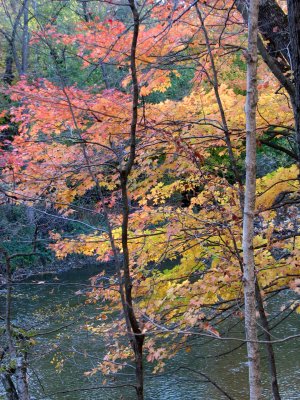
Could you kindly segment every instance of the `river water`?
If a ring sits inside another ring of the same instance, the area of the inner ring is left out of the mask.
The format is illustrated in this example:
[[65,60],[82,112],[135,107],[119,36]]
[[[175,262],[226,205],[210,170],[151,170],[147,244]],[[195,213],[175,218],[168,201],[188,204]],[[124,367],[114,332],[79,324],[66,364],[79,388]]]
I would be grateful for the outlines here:
[[[105,353],[104,343],[100,337],[87,332],[82,326],[93,319],[100,312],[101,304],[93,305],[86,305],[84,293],[90,277],[101,271],[104,266],[88,265],[84,268],[68,271],[57,276],[51,275],[31,279],[14,285],[13,316],[15,322],[27,328],[34,328],[45,334],[36,337],[36,345],[32,347],[30,354],[30,367],[31,393],[34,399],[55,400],[69,399],[76,400],[135,400],[135,391],[130,387],[101,389],[103,377],[99,373],[89,378],[84,373],[94,368]],[[220,357],[240,343],[213,341],[201,339],[193,339],[192,350],[188,352],[184,351],[178,354],[168,362],[164,373],[154,376],[147,364],[145,374],[146,400],[222,400],[227,398],[196,372],[203,372],[213,380],[235,400],[246,400],[248,389],[247,385],[248,373],[245,346]],[[285,342],[275,346],[280,388],[283,400],[300,400],[300,339]],[[293,314],[272,331],[274,338],[280,338],[300,332],[300,317]],[[264,393],[264,399],[271,400],[268,379],[268,370],[266,356],[262,348],[262,362]],[[111,385],[133,382],[133,370],[127,369]],[[274,302],[285,304],[291,299],[291,294],[280,294]],[[242,327],[240,323],[230,334],[241,334]],[[278,317],[273,319],[272,325],[278,323]],[[288,309],[280,318],[288,314]],[[2,306],[4,297],[0,297]]]

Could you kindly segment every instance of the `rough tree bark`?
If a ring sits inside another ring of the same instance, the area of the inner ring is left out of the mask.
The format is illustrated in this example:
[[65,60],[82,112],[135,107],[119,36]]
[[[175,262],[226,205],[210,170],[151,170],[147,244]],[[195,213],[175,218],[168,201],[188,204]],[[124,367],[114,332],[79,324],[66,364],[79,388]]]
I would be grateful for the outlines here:
[[298,155],[298,163],[300,163],[300,4],[299,0],[287,0],[288,8],[288,17],[290,40],[290,49],[291,65],[293,72],[293,77],[295,88],[295,102],[294,106],[295,128],[297,145]]
[[14,384],[12,380],[11,375],[9,372],[4,372],[2,373],[1,374],[1,382],[5,391],[6,399],[9,400],[19,400],[19,398],[15,388]]
[[0,362],[1,370],[0,379],[5,392],[6,399],[9,400],[19,400],[17,392],[13,381],[12,378],[13,371],[6,369],[4,369],[2,364],[6,353],[8,351],[8,347],[4,348],[0,347]]
[[289,35],[287,23],[287,16],[279,5],[276,0],[260,0],[259,3],[258,28],[263,38],[268,41],[268,52],[275,58],[280,57],[279,64],[282,68],[284,72],[285,68],[289,68],[290,58],[288,47],[289,39]]
[[[0,251],[4,256],[6,268],[6,296],[5,319],[5,330],[8,350],[10,361],[13,365],[13,371],[6,371],[1,377],[6,389],[6,395],[8,400],[30,400],[27,376],[26,352],[22,352],[21,343],[24,339],[20,338],[19,346],[21,351],[18,351],[18,349],[14,342],[14,338],[17,334],[13,334],[13,327],[11,321],[11,309],[12,289],[11,266],[11,260],[19,255],[17,254],[10,256],[4,248],[0,248]],[[15,376],[15,385],[11,378],[13,373]]]
[[[265,46],[261,38],[258,38],[258,49],[263,59],[280,83],[286,90],[290,97],[294,115],[295,124],[297,159],[300,170],[300,49],[300,5],[298,0],[288,0],[288,15],[285,14],[276,0],[260,0],[259,7],[258,27],[262,38],[269,44]],[[246,23],[248,19],[248,9],[246,0],[236,0],[235,5],[237,10],[241,13]],[[293,73],[291,78],[286,72],[290,71]]]
[[261,400],[262,396],[260,374],[260,364],[259,345],[257,341],[256,300],[255,291],[256,281],[254,251],[253,245],[254,233],[255,200],[256,186],[256,121],[257,91],[257,60],[258,56],[257,51],[258,23],[259,0],[250,0],[248,26],[247,76],[246,119],[246,180],[244,204],[243,227],[243,265],[244,273],[243,277],[244,289],[245,317],[245,331],[247,343],[247,348],[249,372],[250,400]]
[[[276,62],[283,72],[290,68],[290,56],[288,47],[289,41],[288,21],[287,16],[278,4],[276,0],[260,0],[259,4],[258,27],[259,31],[263,38],[268,42],[267,49],[268,53]],[[235,5],[237,9],[243,17],[247,24],[248,19],[248,0],[236,0]],[[276,59],[279,57],[280,60]]]

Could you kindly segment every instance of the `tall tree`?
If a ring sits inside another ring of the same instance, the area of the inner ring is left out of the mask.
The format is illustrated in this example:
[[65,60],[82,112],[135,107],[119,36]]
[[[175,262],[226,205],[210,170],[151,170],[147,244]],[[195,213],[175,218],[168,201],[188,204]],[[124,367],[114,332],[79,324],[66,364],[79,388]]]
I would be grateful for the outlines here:
[[257,64],[258,52],[257,47],[259,0],[251,0],[249,9],[248,26],[247,74],[246,120],[246,181],[244,202],[243,229],[243,256],[244,274],[243,278],[244,286],[245,320],[245,331],[247,343],[247,347],[249,370],[250,400],[260,400],[262,395],[261,389],[259,345],[257,341],[256,300],[255,291],[256,281],[254,247],[254,224],[255,210],[256,188],[256,109],[258,100],[257,79]]
[[26,74],[28,66],[28,60],[29,40],[29,9],[30,1],[28,0],[24,0],[24,8],[23,23],[22,44],[22,49],[21,54],[22,52],[21,61],[21,74]]
[[143,335],[134,309],[132,294],[132,286],[130,268],[130,258],[128,240],[129,208],[128,185],[128,179],[134,163],[136,155],[136,135],[138,120],[138,109],[139,91],[136,60],[137,47],[140,25],[140,17],[134,0],[128,0],[132,14],[133,22],[133,33],[130,54],[130,67],[132,83],[132,112],[130,126],[129,155],[127,160],[124,160],[124,165],[120,165],[120,177],[122,204],[122,237],[123,267],[125,303],[123,306],[123,310],[126,318],[129,322],[129,327],[131,334],[130,342],[134,353],[135,361],[136,385],[137,400],[144,400],[144,390],[143,355],[144,333]]
[[291,65],[293,73],[293,78],[295,86],[295,102],[294,106],[295,126],[298,154],[298,163],[300,159],[300,5],[299,1],[295,0],[288,0],[288,17],[290,37],[290,49]]

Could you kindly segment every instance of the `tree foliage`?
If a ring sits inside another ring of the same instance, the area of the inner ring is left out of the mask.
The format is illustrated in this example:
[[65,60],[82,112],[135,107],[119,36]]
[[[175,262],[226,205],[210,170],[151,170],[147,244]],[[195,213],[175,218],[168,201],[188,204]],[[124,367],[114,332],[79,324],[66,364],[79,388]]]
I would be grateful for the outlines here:
[[[247,31],[240,9],[232,2],[162,2],[148,0],[138,7],[139,33],[133,58],[134,24],[127,3],[100,2],[94,11],[89,2],[59,2],[53,5],[39,4],[46,12],[42,17],[31,9],[29,71],[10,86],[3,85],[2,93],[9,102],[1,114],[1,133],[16,126],[18,131],[1,142],[1,195],[19,204],[55,209],[64,218],[74,218],[89,227],[89,232],[70,236],[69,232],[56,230],[49,233],[52,241],[50,247],[59,259],[73,253],[96,257],[100,261],[115,260],[115,274],[107,277],[104,272],[93,278],[93,288],[88,294],[88,302],[103,304],[103,312],[86,328],[107,340],[107,355],[90,373],[112,374],[125,367],[134,356],[135,349],[127,335],[147,337],[144,345],[147,361],[154,364],[154,372],[161,370],[169,358],[181,350],[192,335],[205,336],[218,340],[226,336],[222,329],[222,321],[227,318],[243,319],[243,261],[242,238],[245,144],[245,80],[247,55],[245,44]],[[256,179],[256,197],[253,246],[256,279],[263,302],[276,291],[293,290],[299,293],[299,176],[294,130],[294,113],[289,93],[260,56],[258,63],[258,91],[256,141],[262,155],[269,153],[274,160],[271,172]],[[128,191],[128,245],[130,282],[133,299],[128,311],[134,309],[137,326],[129,325],[122,295],[128,288],[125,266],[116,268],[124,253],[124,189]],[[88,223],[80,211],[83,203],[91,215]],[[276,165],[279,155],[285,154],[285,166]],[[165,260],[172,260],[171,267],[164,269]],[[123,186],[122,175],[125,170],[127,175]],[[135,88],[139,92],[135,104]],[[131,140],[136,129],[136,141]],[[290,79],[284,70],[284,79]]]

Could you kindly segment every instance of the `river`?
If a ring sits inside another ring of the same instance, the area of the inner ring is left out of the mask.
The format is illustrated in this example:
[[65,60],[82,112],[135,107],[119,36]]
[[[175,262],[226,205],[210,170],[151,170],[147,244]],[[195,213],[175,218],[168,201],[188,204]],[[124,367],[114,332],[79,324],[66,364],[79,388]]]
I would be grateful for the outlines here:
[[[104,344],[100,336],[94,335],[81,328],[85,323],[94,319],[101,309],[101,304],[93,305],[86,304],[84,294],[79,294],[85,290],[84,284],[89,284],[89,278],[99,272],[104,266],[87,265],[86,267],[62,273],[57,276],[51,275],[28,279],[15,285],[13,301],[13,317],[15,322],[25,327],[31,327],[46,333],[36,338],[36,345],[31,348],[30,357],[30,370],[31,392],[34,399],[45,400],[115,400],[134,400],[135,396],[134,389],[129,387],[101,389],[103,377],[98,374],[88,378],[84,373],[94,368],[105,352]],[[224,356],[213,357],[224,353],[237,345],[236,343],[194,339],[192,350],[188,352],[183,351],[168,362],[164,373],[154,376],[147,364],[145,374],[146,400],[227,400],[214,386],[199,375],[197,371],[205,373],[236,400],[246,400],[248,373],[245,346]],[[300,339],[285,342],[275,346],[280,388],[283,400],[300,400]],[[300,332],[300,317],[293,314],[272,331],[274,338],[280,338]],[[262,349],[262,374],[265,400],[271,400],[268,379],[268,370],[266,356]],[[130,382],[133,370],[127,369],[112,385]],[[280,294],[274,302],[285,304],[290,298],[291,294]],[[237,334],[242,328],[240,323],[230,335]],[[279,317],[272,320],[274,325]],[[288,313],[287,310],[280,318]],[[3,306],[3,296],[1,302]]]

